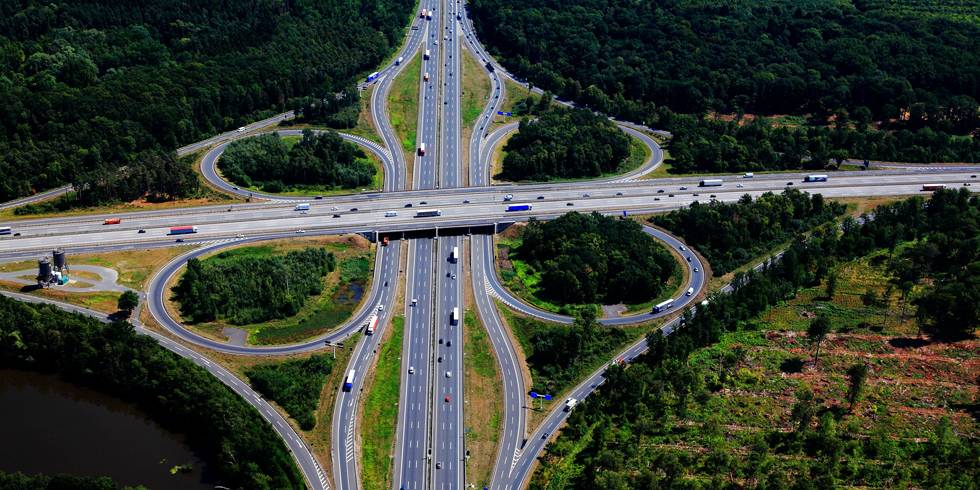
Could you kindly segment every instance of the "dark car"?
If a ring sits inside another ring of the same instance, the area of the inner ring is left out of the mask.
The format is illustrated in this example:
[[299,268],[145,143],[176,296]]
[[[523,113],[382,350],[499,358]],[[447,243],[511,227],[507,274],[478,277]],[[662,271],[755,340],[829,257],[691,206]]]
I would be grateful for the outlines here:
[[359,210],[358,209],[357,207],[354,207],[350,209],[351,212],[355,212]]
[[17,232],[12,235],[16,237],[18,236],[21,236],[21,233],[19,232]]
[[543,200],[544,198],[544,196],[537,196],[537,198],[535,199],[539,200]]
[[420,205],[426,205],[428,204],[427,201],[420,201]]
[[659,193],[663,193],[665,192],[664,189],[660,189],[656,192]]
[[413,204],[412,203],[408,203],[404,205],[405,208],[409,208],[413,207]]
[[570,202],[568,202],[567,201],[566,206],[574,206],[574,203]]
[[669,194],[668,197],[674,197],[674,194]]
[[323,196],[318,196],[320,195],[314,197],[315,200],[322,200],[323,198]]
[[790,181],[791,182],[787,182],[786,185],[791,186],[795,185],[794,184],[794,182]]
[[623,196],[623,193],[622,192],[618,192],[617,191],[616,196]]
[[186,241],[182,238],[179,238],[175,240],[175,243],[182,243]]
[[144,229],[140,229],[139,228],[138,233],[146,233],[146,230]]
[[464,200],[463,203],[464,204],[469,204],[470,202],[470,200],[466,199],[468,200]]
[[342,216],[339,214],[333,214],[332,218],[339,218]]

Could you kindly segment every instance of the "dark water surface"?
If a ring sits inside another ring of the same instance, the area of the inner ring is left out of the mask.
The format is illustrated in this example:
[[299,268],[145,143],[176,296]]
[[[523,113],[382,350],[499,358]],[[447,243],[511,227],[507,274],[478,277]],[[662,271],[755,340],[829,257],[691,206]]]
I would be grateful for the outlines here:
[[[89,389],[64,382],[56,376],[16,370],[0,369],[0,470],[11,472],[108,476],[123,485],[144,485],[153,489],[213,489],[213,479],[200,456],[188,445],[184,436],[164,429],[134,405]],[[175,465],[192,465],[192,471],[173,475],[169,472]]]

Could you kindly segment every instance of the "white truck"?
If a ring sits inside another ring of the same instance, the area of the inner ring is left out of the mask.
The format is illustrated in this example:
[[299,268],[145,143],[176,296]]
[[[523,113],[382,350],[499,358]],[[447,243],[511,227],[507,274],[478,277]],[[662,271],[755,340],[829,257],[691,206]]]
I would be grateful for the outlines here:
[[568,398],[565,403],[564,407],[564,411],[566,412],[570,412],[573,407],[575,406],[578,400],[574,398]]
[[295,211],[306,211],[310,210],[310,203],[299,203],[295,205],[294,210]]

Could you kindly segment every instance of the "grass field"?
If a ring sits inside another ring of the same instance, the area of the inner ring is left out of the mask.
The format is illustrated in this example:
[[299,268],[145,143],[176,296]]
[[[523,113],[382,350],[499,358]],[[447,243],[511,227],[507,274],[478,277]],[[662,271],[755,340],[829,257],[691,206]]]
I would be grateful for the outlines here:
[[464,318],[465,390],[466,403],[465,420],[466,448],[471,454],[466,463],[467,482],[475,484],[478,489],[489,485],[497,450],[503,412],[502,380],[497,370],[497,365],[489,338],[481,322],[473,310],[466,310]]
[[404,320],[403,316],[396,316],[392,319],[391,334],[382,344],[373,378],[366,382],[367,395],[361,416],[362,485],[366,489],[379,490],[391,488],[392,450],[398,413],[399,387]]
[[410,156],[416,149],[419,102],[419,90],[421,74],[422,59],[421,55],[417,54],[411,59],[406,61],[407,66],[404,70],[392,83],[389,94],[389,114],[392,127],[400,139],[407,161],[411,161]]

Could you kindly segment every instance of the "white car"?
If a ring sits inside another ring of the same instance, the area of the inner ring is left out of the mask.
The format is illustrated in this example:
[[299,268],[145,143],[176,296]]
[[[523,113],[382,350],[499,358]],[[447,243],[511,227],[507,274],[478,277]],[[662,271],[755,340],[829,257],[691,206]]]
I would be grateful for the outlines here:
[[456,274],[452,274],[452,279],[455,280],[456,278]]
[[306,230],[304,229],[300,229],[295,232],[298,234],[306,233]]
[[410,375],[415,373],[415,370],[413,366],[410,366],[408,371]]
[[513,200],[513,195],[511,194],[506,194],[503,199],[505,200],[503,201],[509,201]]
[[242,234],[238,234],[237,237],[237,238],[242,239],[246,238],[244,237],[246,236]]
[[737,188],[743,188],[744,186],[743,184],[739,183],[737,184]]
[[383,311],[384,310],[384,306],[383,304],[379,304],[377,308],[379,311]]
[[445,373],[446,378],[451,378],[452,376],[452,372],[450,371],[446,371],[446,375]]
[[240,127],[236,131],[240,133],[245,132],[246,128],[244,127]]

